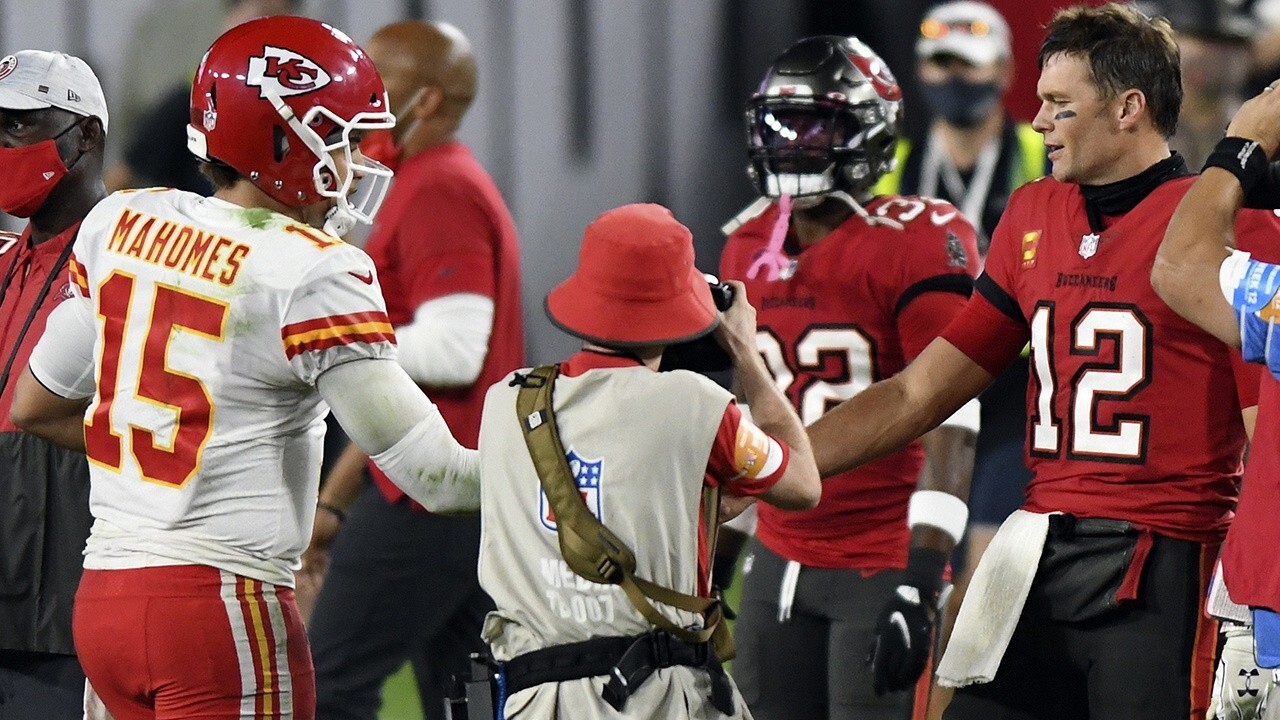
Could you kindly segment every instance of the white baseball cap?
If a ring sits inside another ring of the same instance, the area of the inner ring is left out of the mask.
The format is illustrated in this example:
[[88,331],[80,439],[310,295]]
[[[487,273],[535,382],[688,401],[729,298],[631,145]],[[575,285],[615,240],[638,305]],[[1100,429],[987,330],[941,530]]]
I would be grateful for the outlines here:
[[100,118],[105,134],[108,124],[108,111],[100,83],[91,68],[81,59],[64,53],[35,50],[23,50],[0,59],[0,108],[11,110],[31,110],[55,107],[83,116]]
[[977,66],[984,66],[1011,56],[1010,30],[1006,21],[996,9],[985,3],[972,0],[960,0],[939,5],[928,12],[920,27],[920,35],[916,45],[917,56],[923,60],[942,54],[950,54]]

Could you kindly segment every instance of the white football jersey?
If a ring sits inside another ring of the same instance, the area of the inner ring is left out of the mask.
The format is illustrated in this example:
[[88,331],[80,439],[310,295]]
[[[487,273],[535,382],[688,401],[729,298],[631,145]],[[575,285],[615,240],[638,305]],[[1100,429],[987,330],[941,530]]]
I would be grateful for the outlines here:
[[360,249],[269,210],[247,208],[177,190],[157,189],[113,194],[95,207],[82,224],[70,269],[79,291],[91,299],[96,316],[96,393],[86,413],[85,440],[91,467],[91,508],[95,520],[86,551],[86,568],[109,569],[180,564],[205,564],[274,584],[291,585],[298,558],[308,542],[315,509],[326,407],[314,387],[317,376],[335,365],[358,359],[395,357],[394,338],[371,261]]

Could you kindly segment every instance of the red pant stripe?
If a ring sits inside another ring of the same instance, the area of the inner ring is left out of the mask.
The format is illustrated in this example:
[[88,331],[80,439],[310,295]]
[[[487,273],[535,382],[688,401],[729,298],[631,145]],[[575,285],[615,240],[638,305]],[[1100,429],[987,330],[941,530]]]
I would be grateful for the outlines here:
[[[1192,654],[1192,663],[1190,677],[1190,720],[1197,720],[1205,717],[1212,698],[1213,677],[1215,666],[1215,657],[1218,635],[1218,621],[1202,610],[1198,615],[1198,620]],[[1199,597],[1206,598],[1219,548],[1219,545],[1205,544],[1201,551],[1199,573]]]

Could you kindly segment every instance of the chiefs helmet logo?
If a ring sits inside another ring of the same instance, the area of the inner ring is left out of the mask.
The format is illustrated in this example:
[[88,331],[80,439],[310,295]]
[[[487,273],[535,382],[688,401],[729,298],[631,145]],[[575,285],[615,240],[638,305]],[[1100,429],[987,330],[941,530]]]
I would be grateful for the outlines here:
[[266,99],[268,89],[281,97],[285,97],[303,94],[320,89],[331,82],[330,75],[314,61],[291,50],[270,46],[264,46],[263,55],[250,58],[246,80],[247,85],[260,87],[260,97]]
[[896,101],[901,100],[902,94],[899,86],[884,62],[878,58],[864,56],[856,53],[848,52],[847,57],[863,75],[870,79],[878,95],[887,101]]
[[11,74],[16,67],[17,61],[15,55],[9,55],[0,60],[0,80]]

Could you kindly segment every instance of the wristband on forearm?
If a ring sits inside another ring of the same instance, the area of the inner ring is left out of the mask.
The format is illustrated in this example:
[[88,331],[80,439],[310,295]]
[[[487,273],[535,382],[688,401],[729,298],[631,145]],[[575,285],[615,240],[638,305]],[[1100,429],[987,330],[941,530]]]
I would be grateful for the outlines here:
[[1257,141],[1238,137],[1226,137],[1219,141],[1204,164],[1204,168],[1217,167],[1232,173],[1239,181],[1245,196],[1250,195],[1256,187],[1268,179],[1269,163],[1265,152]]
[[935,490],[917,490],[910,497],[908,508],[908,527],[912,528],[922,524],[938,528],[950,536],[954,543],[958,544],[963,536],[968,517],[968,509],[965,501],[956,496],[946,492]]

